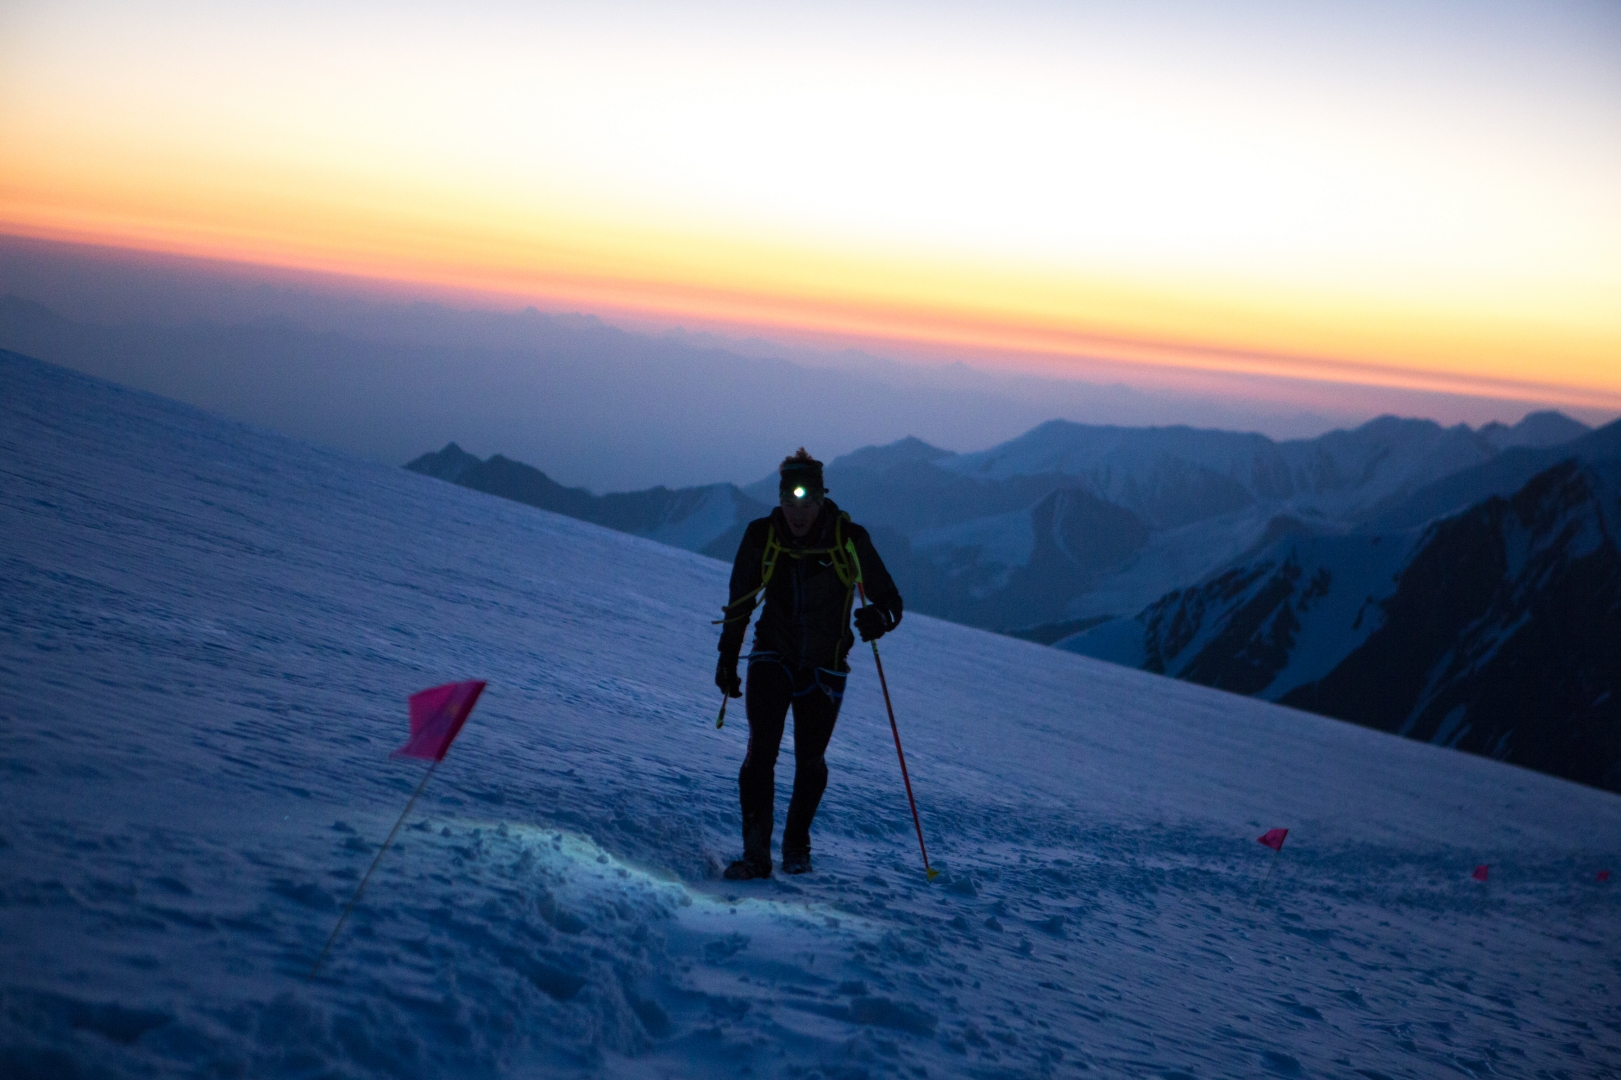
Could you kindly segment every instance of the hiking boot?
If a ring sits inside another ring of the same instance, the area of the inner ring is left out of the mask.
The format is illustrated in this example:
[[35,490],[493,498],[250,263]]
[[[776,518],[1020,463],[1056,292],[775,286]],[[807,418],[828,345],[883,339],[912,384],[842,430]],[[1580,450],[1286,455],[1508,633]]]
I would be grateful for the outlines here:
[[796,875],[810,872],[812,868],[810,850],[808,846],[804,848],[784,848],[781,857],[781,869],[785,874]]
[[753,880],[770,878],[772,870],[770,859],[761,860],[744,857],[734,861],[726,869],[723,874],[724,878],[730,880]]

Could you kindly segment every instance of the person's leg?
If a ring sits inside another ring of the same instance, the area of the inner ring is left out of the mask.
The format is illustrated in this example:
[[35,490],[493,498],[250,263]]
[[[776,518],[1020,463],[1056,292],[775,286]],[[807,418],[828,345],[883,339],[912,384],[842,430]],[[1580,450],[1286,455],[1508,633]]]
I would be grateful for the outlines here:
[[780,663],[767,661],[749,665],[745,701],[750,734],[747,752],[739,773],[739,789],[743,823],[744,861],[769,872],[772,834],[774,830],[774,769],[784,731],[787,712],[792,698],[792,679]]
[[795,779],[782,842],[785,870],[791,853],[795,862],[807,869],[810,844],[809,831],[827,784],[828,776],[825,753],[835,726],[842,698],[844,679],[822,671],[819,682],[793,699],[794,723]]

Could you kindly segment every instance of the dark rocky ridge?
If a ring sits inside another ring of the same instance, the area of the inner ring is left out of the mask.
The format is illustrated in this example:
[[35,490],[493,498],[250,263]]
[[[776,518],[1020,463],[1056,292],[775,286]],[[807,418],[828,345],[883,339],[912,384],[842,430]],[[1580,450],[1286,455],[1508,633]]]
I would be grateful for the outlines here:
[[1585,465],[1570,459],[1535,477],[1510,499],[1494,498],[1436,525],[1383,606],[1385,623],[1327,676],[1283,695],[1282,703],[1412,737],[1451,746],[1621,792],[1621,558],[1615,528],[1621,521],[1621,459]]

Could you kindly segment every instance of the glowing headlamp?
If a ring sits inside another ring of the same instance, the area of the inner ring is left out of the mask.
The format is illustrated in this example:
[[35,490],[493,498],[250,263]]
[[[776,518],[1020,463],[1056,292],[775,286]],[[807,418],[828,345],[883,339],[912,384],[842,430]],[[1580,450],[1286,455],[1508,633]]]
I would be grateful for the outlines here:
[[783,505],[790,505],[801,506],[817,504],[821,501],[822,493],[819,489],[814,489],[800,482],[792,487],[783,487],[780,497]]

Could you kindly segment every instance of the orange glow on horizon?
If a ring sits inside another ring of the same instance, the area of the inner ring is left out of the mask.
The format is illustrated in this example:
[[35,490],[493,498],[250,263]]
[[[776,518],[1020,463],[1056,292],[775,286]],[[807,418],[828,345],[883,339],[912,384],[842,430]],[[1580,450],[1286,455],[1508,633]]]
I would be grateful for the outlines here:
[[[1621,410],[1621,370],[1609,360],[1616,352],[1603,338],[1565,349],[1573,377],[1562,380],[1525,378],[1516,372],[1538,370],[1547,352],[1546,339],[1514,341],[1481,333],[1472,344],[1488,362],[1447,363],[1460,349],[1459,333],[1438,333],[1429,355],[1414,346],[1424,338],[1416,319],[1361,336],[1361,353],[1313,352],[1309,325],[1290,338],[1261,316],[1252,317],[1249,341],[1239,333],[1240,319],[1225,319],[1227,337],[1210,340],[1191,319],[1168,316],[1155,328],[1152,313],[1176,307],[1176,299],[1131,293],[1120,286],[1098,288],[1089,299],[1099,305],[1114,297],[1150,313],[1135,325],[1066,321],[1049,311],[997,309],[987,304],[929,305],[910,295],[887,303],[858,288],[790,292],[747,287],[722,273],[693,274],[688,281],[614,276],[602,267],[562,260],[563,269],[526,265],[514,253],[442,243],[426,250],[353,250],[334,240],[342,230],[302,244],[244,229],[177,228],[170,222],[121,216],[91,217],[66,225],[51,213],[42,220],[0,220],[0,231],[22,236],[361,278],[540,305],[579,305],[582,310],[616,311],[713,326],[901,345],[941,346],[958,355],[976,355],[978,364],[1072,376],[1078,358],[1159,370],[1251,375],[1316,382],[1408,389],[1593,409]],[[1297,311],[1277,316],[1277,324],[1305,323]]]
[[[1433,86],[1430,56],[1372,79],[1350,42],[1301,55],[1292,39],[1182,40],[1159,24],[1089,23],[1034,6],[1006,16],[944,13],[924,26],[906,12],[773,13],[746,27],[724,10],[639,8],[637,21],[489,3],[461,13],[354,9],[274,15],[251,6],[154,3],[138,12],[97,0],[23,8],[0,60],[0,233],[196,256],[728,326],[950,350],[982,363],[1064,374],[1097,360],[1148,373],[1215,372],[1621,410],[1621,158],[1592,133],[1613,130],[1614,110],[1579,80],[1543,99],[1545,79],[1503,84],[1489,49],[1474,82]],[[1567,42],[1526,71],[1563,72],[1585,56]]]

